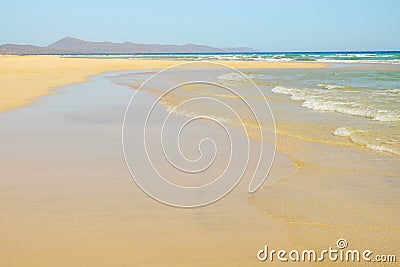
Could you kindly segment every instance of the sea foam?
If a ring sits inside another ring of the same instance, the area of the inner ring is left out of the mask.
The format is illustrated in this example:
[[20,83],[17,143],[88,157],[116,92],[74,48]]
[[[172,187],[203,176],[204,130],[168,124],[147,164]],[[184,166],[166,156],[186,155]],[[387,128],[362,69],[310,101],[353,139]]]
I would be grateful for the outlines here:
[[317,87],[326,89],[330,90],[328,89],[345,89],[346,87],[347,86],[336,85],[322,84],[318,84]]
[[[346,86],[334,87],[330,86],[330,90],[315,88],[289,88],[282,86],[276,86],[270,91],[280,94],[290,95],[290,99],[304,101],[300,106],[313,110],[334,112],[368,118],[374,120],[385,122],[396,122],[400,121],[400,110],[392,105],[393,106],[388,106],[378,107],[376,103],[376,96],[371,93],[367,94],[363,91],[349,90],[345,90]],[[386,93],[397,94],[397,91],[390,90],[392,92],[382,91],[382,93]],[[385,104],[389,105],[389,101],[386,101]],[[325,89],[328,85],[324,85]]]
[[356,129],[352,127],[340,127],[332,132],[333,135],[343,137],[349,137],[350,141],[357,144],[365,147],[369,149],[382,152],[386,152],[400,156],[400,152],[397,145],[395,141],[389,139],[385,134],[376,132],[367,131]]

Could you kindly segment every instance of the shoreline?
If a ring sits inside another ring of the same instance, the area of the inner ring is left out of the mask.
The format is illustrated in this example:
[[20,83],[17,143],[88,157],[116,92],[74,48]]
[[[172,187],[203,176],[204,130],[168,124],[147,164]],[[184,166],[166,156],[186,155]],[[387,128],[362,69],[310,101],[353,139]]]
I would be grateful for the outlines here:
[[[87,81],[89,77],[95,75],[107,72],[122,70],[160,70],[178,64],[184,63],[190,61],[176,60],[161,60],[111,59],[85,58],[77,58],[54,56],[17,56],[8,55],[4,56],[0,56],[0,82],[2,86],[0,90],[0,112],[6,111],[16,108],[26,106],[33,102],[36,98],[53,93],[54,88],[66,85]],[[216,61],[218,63],[224,64],[236,68],[318,68],[327,67],[329,64],[301,62],[284,62]]]
[[[323,249],[328,244],[332,244],[342,236],[348,239],[352,246],[361,249],[365,248],[365,244],[371,241],[370,235],[376,241],[368,247],[378,253],[384,251],[397,254],[394,250],[395,246],[392,236],[397,234],[398,228],[393,224],[398,221],[399,216],[395,205],[397,198],[396,187],[398,175],[398,157],[389,153],[369,150],[360,145],[354,144],[349,140],[331,134],[330,125],[321,125],[314,121],[315,124],[302,124],[295,121],[290,121],[286,128],[294,127],[301,134],[295,135],[280,125],[277,125],[277,150],[289,158],[293,168],[292,172],[274,179],[271,184],[266,183],[257,193],[248,197],[249,203],[253,206],[263,215],[284,222],[289,229],[288,239],[295,247]],[[312,110],[302,108],[298,103],[288,101],[271,101],[270,104],[282,103],[281,108],[274,111],[287,111],[306,117],[314,116],[319,118],[324,115],[322,121],[345,121],[350,122],[356,119],[363,120],[366,118],[353,117],[349,121],[348,114],[336,113],[317,113]],[[276,119],[283,122],[287,115],[278,112]],[[372,216],[379,213],[382,205],[386,212],[379,218]],[[365,234],[369,229],[375,229],[375,233]],[[342,199],[345,200],[342,207],[338,208]],[[216,97],[224,97],[220,94],[215,94]],[[174,106],[173,101],[167,104]]]

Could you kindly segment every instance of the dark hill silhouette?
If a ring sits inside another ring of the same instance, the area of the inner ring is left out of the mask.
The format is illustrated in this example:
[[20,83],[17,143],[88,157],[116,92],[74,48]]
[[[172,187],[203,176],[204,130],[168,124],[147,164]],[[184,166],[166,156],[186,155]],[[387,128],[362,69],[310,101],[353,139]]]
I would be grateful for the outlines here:
[[219,48],[203,45],[192,44],[180,45],[170,45],[146,44],[127,42],[122,43],[104,42],[95,42],[87,41],[71,37],[65,37],[47,46],[43,47],[31,45],[26,45],[8,44],[0,45],[0,54],[17,54],[15,55],[38,54],[121,54],[144,53],[202,53],[225,52],[257,52],[253,49],[244,47],[232,48]]

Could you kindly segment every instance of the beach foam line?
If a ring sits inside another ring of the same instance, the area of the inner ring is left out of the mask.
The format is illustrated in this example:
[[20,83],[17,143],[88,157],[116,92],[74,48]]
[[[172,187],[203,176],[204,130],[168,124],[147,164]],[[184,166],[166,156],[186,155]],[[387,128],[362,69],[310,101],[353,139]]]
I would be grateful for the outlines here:
[[390,153],[395,155],[400,156],[400,150],[396,149],[395,142],[392,141],[393,144],[390,144],[383,136],[381,137],[372,134],[368,135],[368,132],[361,130],[354,129],[353,127],[340,127],[335,130],[331,133],[336,136],[348,137],[351,141],[368,149],[377,151]]
[[[303,101],[301,106],[312,110],[324,111],[328,111],[362,117],[384,122],[396,122],[400,121],[400,111],[395,109],[391,110],[379,108],[368,102],[355,102],[362,97],[351,92],[353,89],[349,91],[342,90],[346,87],[340,87],[340,90],[332,91],[337,88],[330,87],[330,90],[305,88],[289,88],[282,86],[276,86],[271,89],[273,93],[289,95],[291,100],[296,100]],[[383,93],[397,93],[397,91],[393,92],[387,90]],[[370,97],[372,100],[375,96],[371,93]],[[338,92],[343,91],[343,93]]]

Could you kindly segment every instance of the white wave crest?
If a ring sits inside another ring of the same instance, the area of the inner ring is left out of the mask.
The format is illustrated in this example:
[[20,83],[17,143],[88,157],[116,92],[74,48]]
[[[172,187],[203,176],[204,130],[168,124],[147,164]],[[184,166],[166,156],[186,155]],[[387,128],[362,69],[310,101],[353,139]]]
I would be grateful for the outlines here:
[[313,110],[334,112],[356,116],[364,117],[383,122],[395,122],[400,121],[400,113],[395,110],[388,110],[377,107],[370,103],[358,103],[359,99],[363,96],[354,92],[356,91],[350,92],[345,91],[342,93],[330,92],[323,89],[310,89],[288,88],[281,86],[276,86],[270,90],[275,93],[289,95],[291,100],[302,100],[303,102],[300,106]]
[[292,95],[292,91],[294,91],[292,89],[281,86],[276,86],[270,90],[273,91],[271,92],[277,93],[289,95]]
[[333,89],[345,89],[346,87],[347,86],[336,85],[322,84],[318,84],[317,87],[330,90]]

